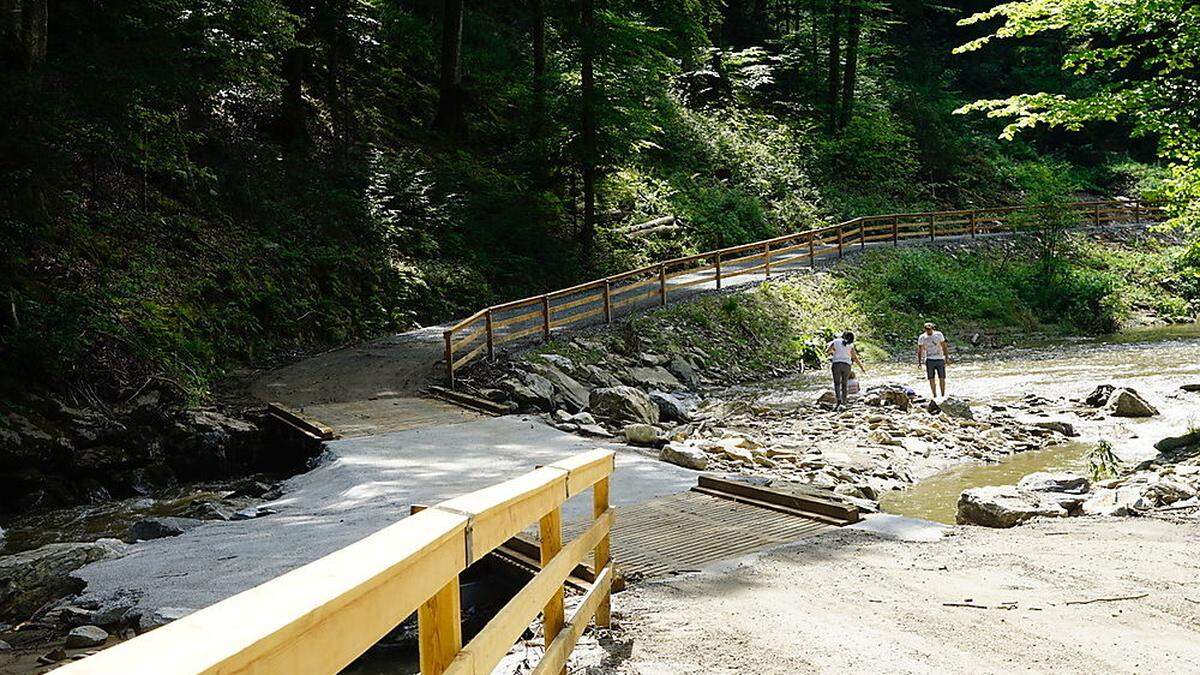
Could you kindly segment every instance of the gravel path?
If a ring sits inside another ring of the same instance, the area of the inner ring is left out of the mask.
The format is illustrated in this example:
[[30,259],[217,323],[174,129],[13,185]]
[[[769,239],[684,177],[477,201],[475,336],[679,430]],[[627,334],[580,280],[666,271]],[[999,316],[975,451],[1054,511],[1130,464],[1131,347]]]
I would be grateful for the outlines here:
[[621,675],[834,672],[841,673],[1194,672],[1200,662],[1200,560],[1196,555],[1200,518],[1194,511],[1171,522],[1161,518],[1041,520],[1007,531],[957,526],[937,542],[903,541],[860,530],[845,529],[689,577],[642,585],[617,597],[621,625],[601,672]]

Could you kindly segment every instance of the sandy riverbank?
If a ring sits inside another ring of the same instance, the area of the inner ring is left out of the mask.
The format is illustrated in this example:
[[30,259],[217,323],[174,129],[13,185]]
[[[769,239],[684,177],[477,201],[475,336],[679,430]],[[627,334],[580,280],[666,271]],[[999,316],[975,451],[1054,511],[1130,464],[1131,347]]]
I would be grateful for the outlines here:
[[945,537],[933,542],[900,541],[868,532],[846,529],[688,577],[641,585],[619,597],[617,608],[622,622],[601,672],[617,675],[840,672],[1187,672],[1200,662],[1200,564],[1194,544],[1200,540],[1200,516],[1194,511],[1162,518],[1045,520],[1005,531],[968,527],[949,528]]

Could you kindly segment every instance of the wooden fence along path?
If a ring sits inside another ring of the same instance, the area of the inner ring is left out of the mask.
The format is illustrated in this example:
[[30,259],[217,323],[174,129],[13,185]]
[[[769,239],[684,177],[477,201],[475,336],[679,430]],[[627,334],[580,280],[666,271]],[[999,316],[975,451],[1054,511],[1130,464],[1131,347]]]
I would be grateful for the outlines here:
[[[665,306],[671,291],[709,283],[719,290],[724,280],[737,276],[762,272],[767,279],[774,270],[806,263],[812,267],[817,259],[835,255],[842,257],[848,247],[887,242],[897,245],[902,240],[1012,233],[1027,227],[1031,206],[1009,206],[977,209],[878,215],[855,218],[835,225],[793,233],[761,241],[673,259],[552,292],[484,308],[450,327],[444,332],[446,375],[453,388],[457,370],[482,356],[494,357],[498,346],[536,336],[548,342],[552,330],[600,319],[610,323],[613,316],[655,302]],[[1076,202],[1067,206],[1081,224],[1096,227],[1118,223],[1135,223],[1157,216],[1161,209],[1132,199]]]
[[[609,553],[614,514],[609,505],[609,480],[615,466],[612,450],[594,450],[551,464],[514,479],[445,502],[404,519],[349,546],[263,584],[56,671],[62,675],[205,674],[253,673],[267,675],[339,672],[412,614],[417,612],[421,674],[487,675],[540,613],[543,617],[546,650],[534,674],[561,674],[576,642],[593,617],[597,626],[608,626],[613,568]],[[459,573],[534,523],[540,524],[541,569],[466,646],[462,646]],[[562,544],[561,504],[590,488],[593,496],[593,521],[575,540]],[[591,553],[595,578],[571,617],[564,617],[564,579]]]

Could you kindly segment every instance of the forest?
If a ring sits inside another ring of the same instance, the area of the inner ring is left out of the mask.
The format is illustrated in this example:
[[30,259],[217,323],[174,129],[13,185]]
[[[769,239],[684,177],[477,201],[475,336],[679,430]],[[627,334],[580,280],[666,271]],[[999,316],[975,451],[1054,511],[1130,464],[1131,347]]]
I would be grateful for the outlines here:
[[[1185,0],[1018,0],[993,7],[992,0],[524,0],[490,4],[451,0],[0,0],[0,297],[0,391],[38,385],[81,389],[97,400],[120,398],[157,378],[201,398],[223,374],[383,333],[450,319],[491,302],[543,291],[659,258],[743,242],[847,217],[908,210],[1020,203],[1046,194],[1161,199],[1181,232],[1195,232],[1200,209],[1200,7]],[[673,216],[669,237],[631,235],[637,224]]]

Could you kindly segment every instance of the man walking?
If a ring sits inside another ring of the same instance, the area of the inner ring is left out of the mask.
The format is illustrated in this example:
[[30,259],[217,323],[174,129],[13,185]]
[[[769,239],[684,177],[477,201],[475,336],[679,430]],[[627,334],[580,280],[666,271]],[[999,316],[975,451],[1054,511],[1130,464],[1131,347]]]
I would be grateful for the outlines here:
[[[931,392],[931,396],[936,399],[938,394],[939,383],[942,397],[946,396],[946,365],[948,358],[947,340],[941,332],[936,330],[934,323],[928,322],[924,324],[924,331],[917,339],[917,363],[919,368],[924,363]],[[935,384],[935,377],[939,380]]]

